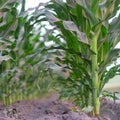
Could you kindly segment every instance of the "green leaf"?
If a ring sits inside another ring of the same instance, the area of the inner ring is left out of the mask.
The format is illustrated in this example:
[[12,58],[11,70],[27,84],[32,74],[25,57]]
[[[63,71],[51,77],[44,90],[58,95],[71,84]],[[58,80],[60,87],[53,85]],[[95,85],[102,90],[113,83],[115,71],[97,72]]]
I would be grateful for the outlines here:
[[114,18],[110,24],[109,32],[111,33],[112,32],[116,32],[120,33],[120,13],[119,16]]
[[50,13],[45,13],[45,14],[47,18],[50,23],[54,23],[60,21],[59,19],[52,14]]
[[119,49],[115,48],[117,49],[113,49],[109,51],[106,59],[105,64],[109,64],[117,59],[120,53],[120,49],[118,48]]
[[84,43],[89,44],[89,43],[85,34],[85,33],[80,32],[76,25],[71,21],[63,21],[63,26],[64,24],[65,29],[70,31],[78,33],[77,34],[77,38],[78,36],[79,41]]
[[97,24],[98,22],[98,21],[95,16],[89,8],[87,8],[83,2],[79,0],[79,3],[77,0],[78,5],[80,5],[86,14],[87,15],[85,15],[87,19],[89,19],[93,26]]
[[120,75],[120,65],[118,65],[120,64],[116,65],[112,67],[108,70],[106,70],[103,74],[103,75],[100,85],[100,89],[102,89],[107,82],[115,76],[118,75]]

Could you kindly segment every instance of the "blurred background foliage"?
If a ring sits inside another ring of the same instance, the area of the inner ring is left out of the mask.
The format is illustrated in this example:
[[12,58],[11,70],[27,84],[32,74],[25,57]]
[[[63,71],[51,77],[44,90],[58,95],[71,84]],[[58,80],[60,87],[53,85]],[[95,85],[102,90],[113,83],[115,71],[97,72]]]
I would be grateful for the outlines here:
[[[48,60],[47,62],[46,60],[48,58],[52,55],[49,54],[48,56],[47,51],[43,50],[46,46],[45,39],[46,41],[47,35],[49,30],[47,30],[47,25],[46,25],[40,21],[45,18],[42,17],[43,11],[43,9],[40,9],[41,5],[35,8],[27,10],[25,10],[25,0],[2,0],[0,3],[0,100],[2,100],[5,106],[6,105],[10,104],[13,102],[17,100],[28,99],[35,98],[45,94],[48,92],[51,84],[50,82],[49,69],[47,69],[49,65],[50,61]],[[46,63],[44,64],[45,60]]]

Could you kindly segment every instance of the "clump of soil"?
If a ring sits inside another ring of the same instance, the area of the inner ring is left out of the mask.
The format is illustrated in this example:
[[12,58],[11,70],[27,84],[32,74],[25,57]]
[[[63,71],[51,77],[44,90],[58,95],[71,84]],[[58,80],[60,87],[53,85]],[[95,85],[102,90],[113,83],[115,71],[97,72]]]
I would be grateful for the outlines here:
[[62,101],[58,100],[58,95],[54,94],[55,95],[51,95],[49,98],[36,100],[25,101],[21,101],[17,102],[12,105],[8,107],[2,107],[2,105],[0,105],[0,120],[120,120],[120,102],[115,103],[110,100],[108,101],[104,101],[101,106],[101,116],[97,118],[93,118],[82,112],[81,111],[77,112],[74,112],[70,109],[75,107],[75,105],[74,104],[66,101]]

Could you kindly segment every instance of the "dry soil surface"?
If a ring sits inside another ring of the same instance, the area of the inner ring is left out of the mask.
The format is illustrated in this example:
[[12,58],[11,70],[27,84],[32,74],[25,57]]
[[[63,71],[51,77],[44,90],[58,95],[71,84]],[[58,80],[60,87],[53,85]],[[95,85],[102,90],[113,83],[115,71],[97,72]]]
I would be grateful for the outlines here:
[[[86,114],[82,112],[79,108],[75,108],[75,104],[66,101],[62,101],[58,100],[58,95],[54,94],[44,99],[33,100],[27,101],[21,101],[17,102],[12,105],[8,107],[2,107],[4,106],[0,105],[0,120],[120,120],[120,103],[119,101],[115,103],[114,102],[110,100],[106,100],[102,103],[101,108],[101,114],[99,118],[93,118]],[[74,108],[80,112],[73,112],[72,109]]]

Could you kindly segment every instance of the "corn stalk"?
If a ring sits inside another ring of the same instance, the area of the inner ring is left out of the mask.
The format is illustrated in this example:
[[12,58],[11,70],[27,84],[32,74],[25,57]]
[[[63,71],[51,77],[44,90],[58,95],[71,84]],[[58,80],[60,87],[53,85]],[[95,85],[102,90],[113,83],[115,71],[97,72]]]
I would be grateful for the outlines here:
[[98,73],[99,75],[98,68],[98,53],[97,46],[98,42],[97,44],[99,33],[101,31],[98,30],[96,34],[96,35],[93,36],[91,43],[91,49],[94,53],[91,55],[92,67],[92,76],[93,90],[93,100],[94,112],[95,116],[99,115],[100,113],[100,108],[99,93],[99,78]]
[[[50,50],[63,51],[66,53],[61,56],[57,56],[54,64],[61,66],[64,71],[68,71],[69,75],[65,78],[61,76],[56,79],[57,88],[62,95],[60,96],[71,98],[79,105],[80,105],[85,109],[88,105],[93,106],[93,115],[97,117],[100,113],[100,96],[102,92],[104,85],[113,77],[117,74],[120,74],[119,63],[108,70],[107,67],[116,62],[119,57],[120,49],[116,47],[120,40],[120,23],[119,21],[120,15],[115,16],[120,7],[120,0],[90,0],[92,1],[84,0],[67,0],[65,3],[61,0],[50,1],[46,8],[47,8],[45,14],[46,18],[54,27],[53,33],[54,33],[54,29],[60,31],[57,35],[49,34],[49,38],[54,38],[50,41],[54,41],[56,44],[47,50]],[[109,20],[114,17],[111,21]]]

